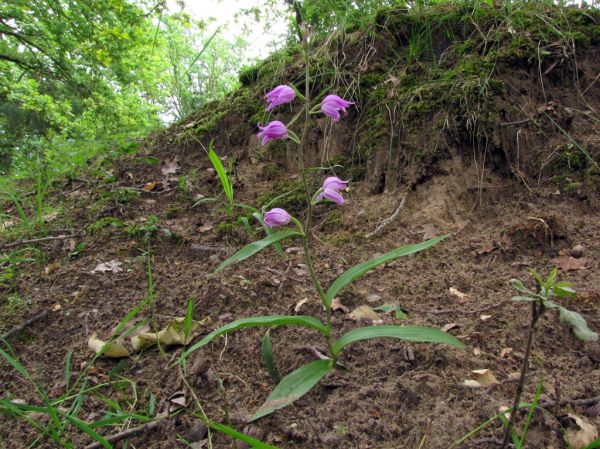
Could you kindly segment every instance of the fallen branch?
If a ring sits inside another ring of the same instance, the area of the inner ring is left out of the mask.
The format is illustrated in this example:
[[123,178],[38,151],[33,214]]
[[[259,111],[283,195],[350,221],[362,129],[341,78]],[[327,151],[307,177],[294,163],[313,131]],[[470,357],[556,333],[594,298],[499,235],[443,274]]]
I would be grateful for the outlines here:
[[380,234],[382,230],[389,226],[392,222],[396,220],[400,212],[404,207],[408,193],[408,189],[402,197],[400,203],[395,210],[392,215],[385,220],[373,231],[365,236],[365,237],[369,239]]
[[[147,431],[150,431],[155,429],[160,425],[161,421],[151,421],[140,426],[133,428],[105,437],[106,441],[111,444],[115,443],[124,439],[139,435]],[[103,447],[102,443],[97,441],[84,447],[84,449],[98,449]]]
[[38,321],[42,320],[48,316],[49,312],[50,311],[46,310],[34,316],[23,323],[15,327],[2,336],[2,339],[7,340],[11,337],[19,333],[27,327],[33,324]]
[[0,251],[12,248],[29,244],[57,240],[62,240],[70,238],[77,237],[81,235],[81,233],[76,233],[78,234],[62,235],[45,237],[27,240],[22,240],[14,242],[8,244],[0,245]]

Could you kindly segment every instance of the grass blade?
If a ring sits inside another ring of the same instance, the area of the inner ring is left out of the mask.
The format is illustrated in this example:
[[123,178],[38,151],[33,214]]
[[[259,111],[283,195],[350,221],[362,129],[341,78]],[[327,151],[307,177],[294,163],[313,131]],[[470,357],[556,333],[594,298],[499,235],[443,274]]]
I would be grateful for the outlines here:
[[233,438],[244,442],[248,444],[255,449],[278,449],[276,446],[272,446],[254,438],[237,431],[229,427],[219,423],[209,421],[205,423],[211,428],[222,433],[232,437]]
[[72,424],[91,437],[95,441],[99,443],[103,446],[108,449],[112,449],[113,446],[103,437],[92,429],[88,424],[78,418],[77,418],[66,413],[61,413],[62,417],[63,416]]
[[267,327],[285,325],[297,325],[315,329],[324,334],[327,332],[325,325],[317,319],[309,316],[297,316],[276,315],[272,316],[263,316],[240,319],[227,324],[215,330],[193,345],[182,354],[181,360],[185,359],[193,352],[207,344],[219,336],[240,329],[258,327]]
[[267,415],[277,410],[285,407],[309,392],[332,368],[332,360],[326,359],[312,362],[302,366],[284,377],[267,399],[251,419],[253,421],[259,418]]
[[451,335],[435,328],[420,326],[404,326],[385,325],[381,326],[371,326],[354,329],[346,333],[335,342],[332,347],[332,351],[336,356],[345,346],[359,341],[376,338],[394,338],[412,342],[437,343],[448,344],[460,348],[464,346],[458,339]]
[[333,299],[339,292],[343,288],[351,282],[364,275],[364,274],[380,265],[390,262],[400,257],[421,251],[435,245],[447,237],[448,234],[417,244],[407,245],[396,249],[380,256],[366,261],[352,267],[333,281],[326,294],[326,299],[329,305]]
[[261,240],[256,241],[246,246],[230,257],[221,263],[213,273],[216,273],[233,264],[244,260],[252,256],[272,244],[289,237],[302,235],[298,231],[290,230],[283,231],[280,231],[269,236]]

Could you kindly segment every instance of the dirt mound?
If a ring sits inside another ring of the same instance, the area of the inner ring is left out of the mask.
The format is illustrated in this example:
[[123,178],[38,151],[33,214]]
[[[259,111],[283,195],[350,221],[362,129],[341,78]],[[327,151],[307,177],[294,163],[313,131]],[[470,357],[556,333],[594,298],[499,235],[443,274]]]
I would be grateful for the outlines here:
[[[537,2],[512,9],[462,8],[451,5],[416,10],[390,9],[379,13],[370,28],[337,33],[315,47],[311,57],[314,97],[336,89],[357,103],[336,126],[321,118],[313,119],[306,158],[308,165],[321,168],[308,178],[316,188],[326,172],[352,181],[344,207],[316,207],[313,222],[315,268],[326,285],[349,266],[397,247],[450,233],[442,245],[378,268],[340,294],[340,302],[348,309],[394,303],[407,312],[406,324],[444,327],[467,345],[463,350],[382,339],[351,346],[340,361],[347,369],[333,372],[305,397],[248,427],[246,422],[275,386],[259,355],[263,332],[243,329],[200,349],[189,363],[192,391],[172,364],[182,349],[160,348],[118,362],[101,358],[90,368],[77,417],[89,422],[126,413],[151,416],[166,410],[173,414],[156,428],[130,439],[139,447],[179,447],[183,436],[200,448],[204,435],[194,414],[192,390],[210,418],[251,433],[280,448],[445,448],[510,404],[515,385],[511,377],[522,361],[529,308],[511,303],[511,277],[530,282],[529,268],[545,273],[573,244],[584,243],[586,264],[560,267],[560,279],[572,282],[579,295],[568,306],[585,316],[591,329],[600,330],[598,168],[600,158],[599,11],[548,7]],[[115,182],[95,186],[75,180],[60,190],[62,210],[86,233],[86,248],[74,254],[78,241],[47,247],[44,273],[29,266],[18,281],[18,293],[31,302],[30,314],[48,310],[48,315],[10,339],[16,355],[51,399],[64,395],[91,358],[86,341],[92,331],[106,337],[138,304],[146,304],[134,319],[161,330],[171,319],[185,315],[189,298],[194,299],[194,319],[211,318],[201,334],[241,317],[298,313],[322,317],[322,307],[314,291],[297,241],[285,245],[285,259],[268,250],[215,276],[209,275],[227,255],[252,240],[236,216],[210,200],[220,194],[219,179],[206,154],[210,140],[232,174],[236,201],[260,207],[286,193],[272,204],[301,215],[306,205],[295,163],[295,145],[275,144],[263,149],[255,136],[256,124],[270,120],[261,97],[265,90],[286,81],[301,86],[302,68],[298,50],[292,46],[242,75],[243,86],[225,101],[208,105],[191,118],[146,141],[147,153],[124,157],[113,169]],[[540,321],[524,401],[531,401],[538,384],[544,383],[540,401],[549,413],[535,413],[526,445],[531,448],[566,447],[558,418],[568,409],[600,429],[598,346],[581,343],[551,312]],[[270,333],[278,369],[284,375],[325,351],[314,331],[278,327]],[[19,373],[1,360],[0,395],[39,405],[43,403]],[[23,422],[0,416],[0,440],[6,448],[27,447],[38,435]],[[496,448],[502,425],[498,421],[461,447]],[[492,369],[499,383],[478,390],[463,387],[474,369]],[[336,337],[358,325],[341,307],[332,318]],[[85,433],[68,431],[75,448],[90,443]],[[299,110],[285,107],[270,119],[290,120]],[[119,271],[93,272],[99,263],[120,262]],[[397,219],[380,232],[374,232],[399,206],[404,201]],[[212,433],[213,447],[230,447],[224,435]],[[380,314],[384,324],[399,324],[394,314]],[[65,381],[66,354],[71,352],[69,381]],[[54,447],[45,437],[35,447]]]

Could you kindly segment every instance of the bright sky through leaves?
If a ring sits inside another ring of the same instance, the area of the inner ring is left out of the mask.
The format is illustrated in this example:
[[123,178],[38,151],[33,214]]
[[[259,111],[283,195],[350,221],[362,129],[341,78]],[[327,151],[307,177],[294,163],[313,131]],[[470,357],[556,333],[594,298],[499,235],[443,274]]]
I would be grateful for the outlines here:
[[[286,22],[281,18],[275,21],[270,21],[267,26],[263,15],[258,23],[253,17],[245,15],[235,16],[243,9],[248,9],[264,5],[264,1],[258,0],[186,0],[184,10],[197,20],[204,20],[208,22],[214,19],[208,28],[207,35],[211,35],[217,27],[221,27],[220,32],[221,37],[231,41],[244,34],[246,29],[248,33],[245,38],[249,44],[245,56],[246,60],[262,59],[275,49],[283,45],[287,27]],[[175,0],[167,0],[167,6],[172,13],[182,10]]]

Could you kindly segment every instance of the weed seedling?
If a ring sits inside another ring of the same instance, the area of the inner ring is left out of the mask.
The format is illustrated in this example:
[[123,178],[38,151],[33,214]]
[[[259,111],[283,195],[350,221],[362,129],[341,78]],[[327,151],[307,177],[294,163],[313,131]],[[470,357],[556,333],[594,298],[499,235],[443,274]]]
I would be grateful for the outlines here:
[[549,309],[559,309],[559,320],[570,325],[576,337],[584,341],[595,341],[599,338],[596,333],[590,330],[584,318],[579,314],[566,308],[555,302],[554,298],[568,298],[576,295],[569,282],[556,282],[557,270],[555,266],[545,281],[535,270],[529,270],[538,284],[538,291],[534,292],[526,288],[521,280],[515,279],[510,280],[513,287],[521,294],[512,298],[512,302],[527,302],[531,304],[531,316],[525,348],[525,353],[518,383],[513,403],[503,439],[502,449],[506,448],[510,441],[513,430],[516,413],[519,406],[525,379],[528,369],[531,350],[536,326],[541,316]]

